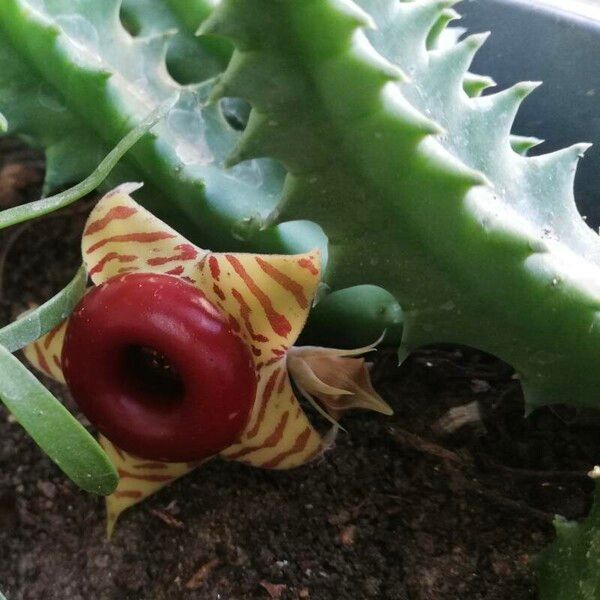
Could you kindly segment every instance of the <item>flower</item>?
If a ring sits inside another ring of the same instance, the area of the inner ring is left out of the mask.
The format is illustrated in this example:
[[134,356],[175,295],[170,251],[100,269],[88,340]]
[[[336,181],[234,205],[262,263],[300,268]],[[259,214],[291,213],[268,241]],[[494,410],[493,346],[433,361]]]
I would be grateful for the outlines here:
[[[293,347],[304,326],[320,280],[321,266],[318,252],[289,256],[233,253],[214,253],[198,248],[135,202],[129,195],[140,186],[126,183],[103,197],[91,213],[82,237],[82,253],[84,264],[93,283],[98,285],[127,273],[159,273],[181,278],[196,286],[203,294],[229,321],[232,329],[251,349],[258,383],[255,400],[247,424],[237,442],[220,453],[222,458],[268,469],[288,469],[308,463],[326,450],[337,430],[335,426],[324,437],[312,425],[296,397],[291,378],[303,395],[319,400],[334,417],[353,407],[368,408],[388,414],[392,412],[372,388],[364,360],[348,357],[372,350],[372,346],[352,351],[312,347],[298,348]],[[169,463],[145,460],[122,451],[101,435],[100,442],[115,465],[120,476],[119,488],[106,500],[109,536],[122,512],[197,467],[198,463]],[[43,373],[63,383],[62,350],[68,320],[28,347],[25,352],[29,361]]]

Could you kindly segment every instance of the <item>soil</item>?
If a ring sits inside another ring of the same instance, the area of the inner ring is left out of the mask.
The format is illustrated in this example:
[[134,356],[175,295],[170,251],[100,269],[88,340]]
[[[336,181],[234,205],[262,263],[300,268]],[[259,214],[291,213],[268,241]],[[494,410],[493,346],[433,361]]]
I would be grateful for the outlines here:
[[[212,462],[124,515],[111,542],[104,539],[103,501],[77,490],[43,454],[6,412],[0,408],[0,588],[9,600],[150,599],[293,599],[528,600],[536,597],[531,560],[553,537],[552,518],[555,513],[581,519],[589,509],[591,486],[585,473],[600,460],[600,439],[594,414],[583,417],[561,407],[541,409],[524,419],[522,394],[510,368],[494,358],[461,348],[432,348],[420,352],[397,368],[393,351],[378,352],[373,371],[376,387],[396,410],[392,418],[360,413],[349,415],[335,447],[318,463],[287,473],[266,472],[232,463]],[[64,212],[4,233],[0,241],[1,288],[0,319],[5,323],[33,302],[40,302],[64,286],[78,265],[78,241],[89,204],[84,202]],[[43,165],[40,158],[9,140],[0,141],[0,203],[5,206],[37,197]],[[440,421],[451,408],[472,404],[479,409],[481,419],[452,433],[442,431]],[[75,411],[65,391],[55,384],[52,388]]]

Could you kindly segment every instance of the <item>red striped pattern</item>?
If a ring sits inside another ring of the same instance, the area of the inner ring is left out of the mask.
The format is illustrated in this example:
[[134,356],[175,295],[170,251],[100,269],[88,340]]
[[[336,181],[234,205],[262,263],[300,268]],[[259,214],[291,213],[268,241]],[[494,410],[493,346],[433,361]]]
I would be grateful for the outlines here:
[[164,463],[157,461],[150,461],[139,459],[121,450],[104,437],[100,435],[100,443],[117,469],[120,478],[117,490],[106,499],[107,511],[107,528],[110,535],[120,514],[178,478],[190,472],[198,464],[174,463]]
[[37,359],[39,366],[43,372],[47,375],[52,376],[52,372],[51,371],[48,363],[41,349],[37,343],[34,344]]
[[303,268],[308,270],[312,275],[317,276],[319,275],[319,270],[315,266],[313,261],[311,256],[311,258],[302,258],[298,260],[299,266]]
[[222,289],[215,283],[213,286],[213,290],[220,300],[224,301],[226,298],[226,297]]
[[56,327],[47,334],[44,336],[43,341],[44,348],[47,349],[49,348],[52,342],[55,338],[57,334],[63,326],[62,322],[61,324]]
[[274,469],[286,459],[293,455],[301,452],[304,450],[311,435],[311,429],[307,427],[296,439],[295,443],[293,445],[289,450],[282,452],[260,466],[263,468],[268,469]]
[[161,266],[171,262],[178,262],[192,260],[196,259],[198,252],[195,247],[190,244],[182,244],[175,246],[175,250],[180,250],[179,254],[166,257],[156,257],[149,259],[146,261],[149,266]]
[[97,233],[107,227],[113,220],[123,220],[128,218],[138,211],[134,207],[122,206],[115,206],[108,211],[105,216],[96,220],[91,222],[84,231],[84,235],[92,235]]
[[253,452],[261,450],[265,448],[271,448],[276,446],[282,439],[289,417],[289,411],[285,411],[282,415],[273,432],[260,444],[247,446],[236,452],[227,456],[228,460],[238,460]]
[[281,369],[277,367],[273,372],[269,378],[265,387],[264,391],[261,395],[260,400],[261,403],[257,418],[252,428],[248,430],[246,435],[247,439],[252,439],[257,435],[264,418],[275,384],[276,380],[280,373]]
[[103,271],[104,267],[110,262],[115,260],[120,263],[126,263],[135,261],[137,257],[134,255],[122,255],[115,252],[110,252],[103,257],[95,266],[90,269],[89,273],[90,277]]
[[110,243],[126,243],[130,242],[137,243],[151,243],[176,237],[175,234],[165,231],[158,231],[154,232],[146,232],[130,233],[111,236],[100,240],[88,248],[85,253],[90,254],[102,247]]
[[140,490],[116,490],[113,495],[117,498],[128,498],[137,500],[141,499],[143,494]]
[[208,259],[209,266],[212,278],[213,277],[218,283],[220,276],[220,269],[218,261],[215,257],[211,255]]
[[231,265],[244,282],[252,294],[258,301],[262,307],[271,326],[274,332],[278,335],[285,338],[291,331],[291,325],[287,318],[282,314],[278,313],[273,307],[270,297],[266,295],[262,289],[258,286],[250,275],[246,271],[237,257],[227,254],[226,258]]
[[166,463],[156,462],[143,462],[132,465],[134,469],[139,469],[160,470],[165,470],[167,467]]
[[251,338],[255,341],[265,343],[270,340],[264,335],[255,333],[250,318],[251,310],[240,292],[234,288],[232,290],[232,295],[238,303],[240,307],[240,315]]
[[257,256],[256,260],[262,270],[282,287],[293,295],[296,301],[301,308],[306,309],[308,308],[308,301],[303,288],[299,283],[283,273],[271,264],[259,256]]

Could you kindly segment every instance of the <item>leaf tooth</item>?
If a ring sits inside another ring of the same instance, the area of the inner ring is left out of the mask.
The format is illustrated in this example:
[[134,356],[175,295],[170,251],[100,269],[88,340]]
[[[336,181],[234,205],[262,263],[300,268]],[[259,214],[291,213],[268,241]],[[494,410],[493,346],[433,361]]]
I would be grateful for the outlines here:
[[435,121],[418,110],[409,102],[406,99],[397,86],[388,86],[382,91],[381,98],[384,106],[384,110],[395,116],[398,120],[411,129],[420,136],[435,135],[445,134],[445,130]]
[[427,37],[426,43],[426,47],[429,51],[437,48],[443,33],[451,22],[461,19],[461,16],[458,12],[451,8],[445,8],[442,12],[438,19],[431,28]]
[[364,10],[351,0],[328,0],[328,3],[335,12],[337,16],[342,16],[351,28],[361,27],[375,29],[376,25],[371,16]]
[[545,140],[536,137],[530,136],[510,135],[510,141],[512,149],[517,153],[521,155],[526,156],[531,149],[545,142]]
[[44,26],[45,32],[48,36],[49,39],[57,40],[63,33],[63,29],[57,24],[48,20],[37,13],[36,14],[36,19],[44,22]]
[[[361,119],[365,116],[373,112],[373,107],[387,88],[389,83],[393,81],[397,82],[405,79],[401,70],[377,53],[364,35],[362,31],[357,31],[357,35],[353,39],[352,46],[344,53],[325,62],[321,69],[322,81],[326,82],[320,89],[321,96],[328,105],[328,109],[340,119],[349,120]],[[353,85],[346,88],[341,95],[337,81],[353,81]]]
[[277,57],[261,52],[248,52],[235,50],[228,66],[211,91],[208,102],[214,102],[226,97],[237,97],[245,99],[261,112],[277,112],[282,110],[297,111],[302,104],[310,95],[310,83],[305,79],[292,76],[293,67],[285,58]]
[[155,70],[164,71],[166,67],[166,57],[170,43],[177,33],[176,29],[163,32],[157,33],[142,37],[133,38],[133,45],[138,46],[140,52],[144,57],[145,62],[154,67]]
[[468,70],[477,52],[485,42],[489,36],[489,32],[471,35],[454,45],[446,49],[433,51],[430,53],[433,76],[437,77],[440,82],[442,87],[446,88],[450,93],[463,89],[463,85]]
[[493,124],[493,129],[501,139],[508,139],[516,116],[521,105],[524,99],[542,83],[540,82],[525,81],[517,83],[511,87],[492,95],[488,95],[473,99],[484,113],[486,113],[491,124]]
[[[263,13],[259,8],[259,3],[243,0],[223,0],[199,27],[196,35],[215,35],[228,38],[239,48],[245,50],[263,48],[265,43],[286,44],[284,39],[267,40],[264,35],[265,26]],[[375,28],[375,24],[370,16],[350,0],[328,0],[318,3],[311,2],[294,8],[295,13],[304,11],[304,17],[311,20],[317,27],[325,30],[337,30],[339,39],[344,37],[340,30],[345,30],[346,38],[359,28]],[[289,9],[285,2],[280,2],[273,13],[278,14],[279,18],[285,19]],[[320,36],[320,31],[316,30],[315,36],[327,44],[326,36]],[[271,14],[271,19],[276,18]]]
[[[409,2],[390,3],[389,15],[380,18],[380,27],[394,33],[393,37],[389,35],[390,43],[394,48],[392,53],[398,55],[398,59],[406,60],[406,52],[422,52],[427,49],[429,37],[435,39],[452,19],[448,12],[448,20],[444,23],[446,11],[456,2],[452,0],[417,0]],[[457,14],[452,10],[452,16]]]
[[450,19],[459,17],[457,12],[451,9],[459,0],[416,0],[409,2],[399,4],[397,16],[402,20],[405,27],[409,22],[412,28],[416,28],[422,31],[425,38],[438,23],[440,19],[444,19],[447,15]]
[[444,148],[433,138],[425,138],[417,150],[418,154],[426,159],[428,164],[429,168],[436,171],[440,174],[444,174],[449,185],[454,184],[464,191],[475,186],[493,187],[493,184],[485,174],[465,164]]
[[463,89],[468,96],[472,98],[479,97],[485,90],[496,86],[497,85],[494,79],[488,76],[481,75],[470,73],[466,73],[463,82]]
[[388,81],[407,82],[409,79],[399,66],[394,64],[375,50],[363,32],[359,30],[355,35],[350,50],[350,57],[360,61],[379,73],[379,75],[383,80]]
[[565,170],[569,171],[576,166],[579,161],[585,154],[592,145],[591,143],[577,143],[565,148],[531,159],[539,158],[540,162],[551,164],[561,165]]
[[580,160],[588,149],[593,145],[589,143],[578,143],[548,154],[527,158],[530,163],[538,167],[540,177],[546,181],[550,181],[557,195],[571,193],[573,188],[577,167]]
[[199,36],[207,35],[224,37],[229,39],[239,48],[247,50],[260,47],[259,25],[260,21],[255,13],[255,4],[246,0],[222,0],[206,20],[201,24],[196,33]]

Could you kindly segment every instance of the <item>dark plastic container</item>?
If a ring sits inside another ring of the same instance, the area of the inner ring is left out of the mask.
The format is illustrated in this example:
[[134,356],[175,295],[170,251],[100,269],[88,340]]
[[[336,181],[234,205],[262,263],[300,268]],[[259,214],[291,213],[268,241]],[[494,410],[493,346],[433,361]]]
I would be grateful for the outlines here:
[[[520,80],[540,80],[545,83],[524,102],[513,132],[523,135],[533,135],[547,140],[536,152],[546,152],[577,142],[591,142],[595,144],[582,160],[576,181],[576,199],[581,212],[588,217],[588,223],[595,228],[600,227],[600,21],[571,12],[567,9],[554,8],[532,0],[467,0],[456,6],[464,18],[458,23],[472,32],[492,30],[492,35],[477,55],[472,71],[492,76],[500,86],[504,87]],[[569,0],[564,0],[565,7],[569,7]]]

